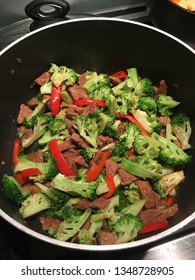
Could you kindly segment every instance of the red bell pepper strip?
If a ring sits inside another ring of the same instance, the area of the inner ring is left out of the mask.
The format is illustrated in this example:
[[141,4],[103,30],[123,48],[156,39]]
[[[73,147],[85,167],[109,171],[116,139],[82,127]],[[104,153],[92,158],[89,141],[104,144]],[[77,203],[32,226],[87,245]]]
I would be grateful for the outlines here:
[[155,222],[152,223],[144,224],[142,229],[138,232],[141,234],[148,233],[150,232],[159,230],[164,228],[168,225],[168,221],[167,220],[164,220]]
[[66,176],[74,176],[76,175],[74,171],[69,167],[66,161],[61,152],[56,139],[54,139],[50,141],[48,145],[51,153],[55,159],[56,161],[57,166],[60,173]]
[[58,114],[60,109],[60,94],[62,90],[62,85],[61,85],[58,87],[57,87],[53,84],[52,83],[51,99],[51,112],[52,116],[54,116]]
[[126,78],[127,74],[125,71],[121,70],[119,71],[118,71],[112,74],[111,76],[122,79]]
[[169,196],[161,202],[161,205],[163,205],[167,207],[168,207],[172,206],[174,198],[173,196]]
[[83,98],[83,99],[74,100],[73,104],[79,106],[85,106],[90,105],[95,103],[97,106],[102,107],[106,107],[106,103],[102,100],[96,99],[87,99]]
[[25,179],[22,175],[22,171],[20,171],[16,173],[15,176],[16,180],[22,185],[26,184],[29,180],[30,179],[26,177]]
[[15,138],[13,146],[12,158],[13,166],[15,167],[18,162],[19,161],[18,156],[20,152],[21,147],[21,143],[19,138]]
[[87,173],[86,180],[87,182],[91,182],[95,180],[101,172],[105,164],[105,163],[109,156],[109,150],[105,150],[107,151],[104,151],[104,153],[99,163],[100,164],[98,164]]
[[23,178],[29,178],[29,176],[37,176],[41,174],[41,170],[40,172],[39,168],[29,168],[24,170],[23,169],[22,174]]
[[114,194],[116,187],[115,185],[113,176],[109,173],[106,175],[106,182],[109,188],[109,191],[101,196],[105,198],[107,198],[105,199],[109,198]]
[[126,114],[121,114],[119,113],[115,115],[117,116],[115,117],[120,118],[124,118],[133,123],[141,130],[142,135],[146,136],[150,136],[150,133],[144,129],[142,125],[141,125],[139,121],[136,120],[133,116]]

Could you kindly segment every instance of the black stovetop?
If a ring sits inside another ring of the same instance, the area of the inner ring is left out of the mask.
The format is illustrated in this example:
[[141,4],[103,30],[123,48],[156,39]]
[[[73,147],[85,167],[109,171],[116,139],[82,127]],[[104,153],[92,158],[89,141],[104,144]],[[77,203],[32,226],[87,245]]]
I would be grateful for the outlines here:
[[[168,238],[159,242],[148,245],[145,245],[135,249],[131,249],[113,252],[105,252],[77,251],[54,246],[34,238],[19,230],[0,218],[0,259],[9,260],[43,259],[118,259],[137,260],[178,259],[195,259],[195,220],[193,221],[176,233]],[[98,9],[93,13],[90,9],[90,14],[127,19],[142,22],[152,26],[152,22],[148,15],[145,5],[145,1],[139,0],[135,1],[129,1],[129,5],[125,5],[123,9],[111,5],[110,8],[106,5],[106,9]],[[12,42],[24,35],[30,32],[30,27],[32,20],[28,18],[23,18],[23,19],[3,28],[0,27],[0,50],[1,50]],[[85,12],[89,12],[86,9]]]

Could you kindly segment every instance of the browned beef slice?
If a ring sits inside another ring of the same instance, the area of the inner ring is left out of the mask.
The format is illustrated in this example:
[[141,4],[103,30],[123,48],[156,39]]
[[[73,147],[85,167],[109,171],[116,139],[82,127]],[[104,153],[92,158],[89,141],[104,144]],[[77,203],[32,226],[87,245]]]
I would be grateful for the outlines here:
[[160,116],[157,118],[160,123],[164,126],[166,126],[169,121],[170,123],[170,117],[164,116]]
[[74,149],[76,147],[74,143],[71,141],[71,137],[67,137],[69,138],[66,138],[63,142],[59,144],[59,147],[61,151],[65,151],[69,149]]
[[160,195],[153,191],[153,190],[148,181],[141,180],[137,180],[135,183],[139,188],[139,193],[140,191],[141,198],[146,199],[145,205],[145,208],[151,208],[159,205],[161,199]]
[[24,185],[23,188],[23,189],[31,195],[32,195],[39,192],[40,190],[37,186],[32,183],[28,183]]
[[79,85],[75,84],[76,85],[70,86],[68,87],[67,90],[69,94],[73,100],[76,100],[84,98],[89,98],[87,93],[83,87]]
[[92,160],[90,160],[89,164],[90,170],[96,166],[99,162],[101,159],[103,155],[103,152],[102,151],[98,151],[95,155]]
[[100,147],[113,143],[113,139],[111,137],[107,136],[99,135],[97,138],[97,142],[99,147]]
[[126,153],[129,160],[135,159],[136,158],[136,154],[135,154],[133,149],[129,149],[131,150],[127,150]]
[[70,138],[71,142],[75,144],[77,146],[83,148],[88,146],[88,144],[80,135],[76,133],[72,133],[72,134]]
[[31,128],[27,129],[26,127],[26,129],[22,130],[26,132],[24,134],[21,138],[22,143],[26,140],[30,138],[33,134],[33,129]]
[[86,78],[86,73],[82,73],[84,74],[80,74],[78,80],[79,85],[81,86],[85,83],[87,79]]
[[59,220],[61,219],[48,217],[42,216],[40,218],[40,222],[43,230],[53,230],[54,232],[57,231],[58,228],[61,221]]
[[24,104],[22,104],[20,105],[20,109],[17,119],[17,123],[20,124],[22,123],[25,117],[31,116],[31,115],[33,111],[34,110],[30,109],[30,107]]
[[143,222],[144,223],[151,223],[164,220],[175,215],[175,214],[178,210],[178,208],[177,204],[175,204],[170,207],[169,207],[162,209],[150,209],[142,210],[139,215],[139,217]]
[[28,101],[27,104],[31,109],[33,109],[39,104],[39,100],[36,98],[34,97]]
[[87,116],[90,114],[95,113],[98,111],[98,108],[95,103],[93,103],[89,105],[84,108],[82,115]]
[[69,133],[73,133],[74,130],[72,126],[73,124],[72,120],[71,120],[67,118],[64,119],[64,120],[66,124],[67,130],[68,128]]
[[64,158],[66,159],[67,163],[71,169],[75,171],[76,174],[77,170],[77,166],[80,167],[80,166],[87,167],[88,167],[88,165],[85,161],[81,155],[79,155],[79,150],[71,149],[68,150],[63,153]]
[[110,232],[105,230],[100,229],[97,233],[98,244],[101,245],[111,245],[115,243],[116,239],[113,233]]
[[112,174],[110,175],[115,176],[117,173],[119,168],[119,164],[115,162],[110,159],[107,159],[105,165],[106,170],[106,174]]
[[123,134],[125,130],[125,126],[127,126],[125,124],[121,122],[118,127],[119,135],[122,135]]
[[36,78],[34,82],[39,85],[41,86],[48,82],[50,79],[51,75],[49,71],[48,71],[46,72],[45,72],[37,78]]
[[34,162],[44,162],[44,157],[41,149],[38,150],[34,152],[30,153],[29,153],[27,157],[28,157],[28,159]]
[[91,200],[86,199],[82,199],[75,204],[74,207],[81,209],[87,209],[92,208],[103,209],[108,206],[109,202],[110,202],[109,200],[102,197],[100,197],[96,199],[91,201]]
[[165,80],[163,79],[159,82],[159,86],[158,87],[154,86],[154,88],[156,96],[156,98],[158,94],[168,95],[167,94],[167,85]]
[[120,176],[121,180],[121,185],[127,185],[132,183],[136,181],[137,179],[137,177],[124,170],[120,168],[119,168],[118,172]]

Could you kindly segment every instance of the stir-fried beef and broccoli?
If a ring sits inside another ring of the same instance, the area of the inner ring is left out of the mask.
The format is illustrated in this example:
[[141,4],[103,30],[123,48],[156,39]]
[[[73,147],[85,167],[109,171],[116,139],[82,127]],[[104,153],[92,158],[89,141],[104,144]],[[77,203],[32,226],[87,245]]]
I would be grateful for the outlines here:
[[161,80],[158,85],[153,85],[152,81],[147,78],[140,78],[137,68],[132,68],[112,74],[101,74],[91,71],[79,74],[73,69],[63,66],[52,64],[50,69],[37,78],[33,84],[38,93],[25,104],[21,104],[17,120],[17,132],[13,147],[13,174],[4,174],[2,182],[4,194],[14,203],[18,205],[20,213],[24,219],[30,219],[36,214],[43,230],[50,236],[59,240],[91,245],[104,245],[117,244],[129,242],[146,233],[166,228],[169,218],[175,215],[178,210],[178,206],[174,201],[178,185],[185,180],[184,169],[192,157],[187,152],[191,148],[190,141],[191,131],[190,118],[184,113],[177,113],[177,108],[180,104],[179,100],[174,100],[168,93],[166,81]]

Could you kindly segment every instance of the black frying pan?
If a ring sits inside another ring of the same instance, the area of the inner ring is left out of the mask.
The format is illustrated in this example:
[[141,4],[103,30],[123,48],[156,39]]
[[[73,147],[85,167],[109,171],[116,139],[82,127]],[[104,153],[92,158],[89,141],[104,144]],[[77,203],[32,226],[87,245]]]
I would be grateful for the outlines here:
[[[136,66],[141,76],[150,78],[155,83],[162,79],[167,81],[170,94],[182,103],[181,110],[187,112],[191,119],[193,131],[195,128],[195,116],[194,112],[195,94],[194,72],[195,68],[195,55],[192,49],[180,41],[154,28],[134,22],[116,19],[109,19],[101,18],[86,18],[75,20],[71,20],[50,25],[26,35],[3,50],[0,54],[1,100],[0,121],[0,160],[6,163],[0,167],[0,181],[3,174],[12,172],[11,161],[11,152],[16,130],[15,120],[17,116],[20,104],[26,102],[32,95],[31,84],[36,77],[49,68],[51,62],[72,67],[79,73],[90,69],[99,72],[112,73],[118,70]],[[33,219],[24,222],[19,213],[17,207],[7,200],[2,191],[0,191],[0,215],[14,226],[32,236],[46,242],[63,247],[78,249],[111,251],[121,249],[128,249],[150,243],[167,237],[180,229],[195,218],[195,174],[194,170],[195,152],[193,147],[191,151],[193,158],[185,171],[186,181],[179,187],[176,202],[179,206],[179,211],[170,221],[167,229],[154,235],[147,235],[140,239],[127,244],[113,245],[108,246],[82,245],[59,241],[47,237],[42,231],[37,220]],[[194,132],[191,139],[192,146],[195,141]],[[175,88],[174,83],[181,85]]]

